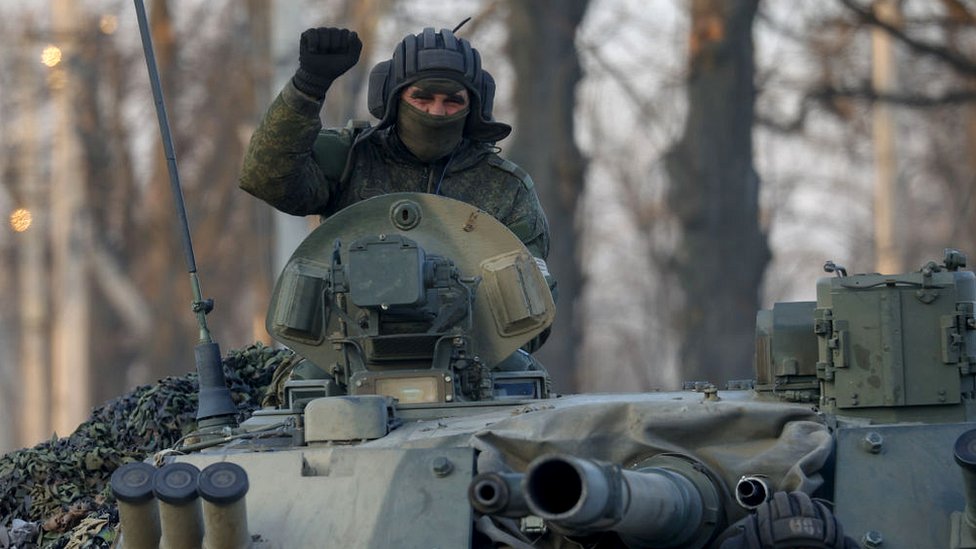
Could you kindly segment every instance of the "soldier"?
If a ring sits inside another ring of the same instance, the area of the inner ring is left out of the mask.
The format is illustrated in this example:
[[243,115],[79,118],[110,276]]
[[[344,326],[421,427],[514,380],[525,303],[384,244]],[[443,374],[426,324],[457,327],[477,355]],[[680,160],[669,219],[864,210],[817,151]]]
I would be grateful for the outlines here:
[[[481,66],[480,53],[448,29],[425,28],[421,34],[404,36],[390,59],[377,64],[370,73],[368,87],[368,109],[380,121],[373,126],[352,122],[345,128],[323,130],[319,115],[331,83],[357,63],[363,45],[355,32],[346,29],[313,28],[300,35],[299,68],[269,108],[252,137],[246,152],[240,179],[241,188],[287,214],[328,216],[355,202],[390,192],[426,192],[461,200],[474,205],[501,221],[527,246],[551,282],[544,262],[549,252],[548,224],[528,174],[510,161],[500,158],[495,143],[510,134],[512,128],[491,118],[495,81]],[[531,351],[540,346],[545,337],[538,338],[528,346]]]
[[548,225],[528,173],[498,155],[494,143],[509,135],[512,127],[491,119],[495,84],[490,74],[481,67],[479,53],[465,39],[456,37],[451,30],[426,28],[421,34],[405,36],[390,59],[375,65],[369,77],[368,108],[380,121],[371,127],[354,124],[342,129],[322,129],[319,114],[331,83],[358,62],[362,44],[356,33],[345,29],[319,28],[306,30],[300,37],[299,69],[272,104],[251,139],[245,158],[239,186],[280,210],[295,215],[329,215],[355,202],[390,192],[428,192],[466,201],[495,216],[515,233],[538,259],[547,258],[549,245]]

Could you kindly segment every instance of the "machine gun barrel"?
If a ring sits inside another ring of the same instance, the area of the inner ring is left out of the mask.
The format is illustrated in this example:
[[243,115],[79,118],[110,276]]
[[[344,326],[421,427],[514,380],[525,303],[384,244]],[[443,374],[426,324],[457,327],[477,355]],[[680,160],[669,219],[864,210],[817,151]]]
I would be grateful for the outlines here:
[[517,518],[527,516],[529,512],[523,491],[521,487],[524,475],[516,473],[501,473],[490,472],[477,475],[472,481],[469,488],[469,499],[474,509],[483,514]]
[[677,468],[655,466],[634,470],[626,470],[617,465],[562,455],[542,456],[531,463],[525,475],[523,486],[528,507],[533,514],[547,521],[553,528],[579,534],[601,531],[614,531],[629,547],[700,547],[714,529],[717,511],[714,505],[714,488],[709,481],[703,486],[700,478],[691,478]]

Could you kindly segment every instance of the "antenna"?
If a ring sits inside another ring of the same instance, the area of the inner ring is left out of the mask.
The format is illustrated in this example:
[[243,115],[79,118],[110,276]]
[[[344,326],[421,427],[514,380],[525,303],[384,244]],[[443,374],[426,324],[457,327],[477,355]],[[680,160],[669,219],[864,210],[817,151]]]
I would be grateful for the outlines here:
[[195,349],[196,366],[199,379],[199,400],[197,418],[199,427],[236,427],[236,408],[224,379],[219,346],[212,338],[206,322],[206,316],[213,308],[213,299],[203,299],[193,251],[192,244],[173,143],[163,98],[159,75],[143,0],[134,0],[143,48],[146,61],[169,174],[170,184],[182,237],[182,246],[186,264],[190,277],[193,300],[192,311],[196,316],[199,329],[199,342]]
[[456,25],[452,31],[452,33],[457,33],[458,30],[472,19],[470,16],[469,16]]

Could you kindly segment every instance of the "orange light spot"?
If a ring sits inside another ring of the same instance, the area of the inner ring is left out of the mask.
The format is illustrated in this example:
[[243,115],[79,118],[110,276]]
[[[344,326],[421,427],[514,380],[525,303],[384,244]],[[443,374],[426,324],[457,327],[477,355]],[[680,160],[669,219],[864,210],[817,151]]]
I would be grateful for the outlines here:
[[48,67],[53,67],[59,64],[62,59],[62,53],[61,49],[53,45],[49,45],[43,49],[41,55],[41,62]]
[[102,33],[107,35],[111,35],[117,30],[118,26],[118,17],[114,15],[110,14],[106,14],[101,16],[99,23],[99,28]]
[[32,214],[27,208],[19,208],[10,213],[9,221],[12,228],[15,232],[24,232],[32,225]]

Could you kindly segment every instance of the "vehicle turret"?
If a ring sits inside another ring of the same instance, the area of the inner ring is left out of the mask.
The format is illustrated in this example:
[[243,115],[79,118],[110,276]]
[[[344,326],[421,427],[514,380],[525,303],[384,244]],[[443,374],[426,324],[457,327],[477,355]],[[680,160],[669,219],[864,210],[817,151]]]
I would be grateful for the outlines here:
[[268,332],[308,360],[302,379],[318,379],[323,385],[318,396],[374,394],[388,395],[405,404],[487,400],[526,390],[520,386],[530,381],[530,395],[544,396],[547,383],[532,383],[533,375],[513,379],[495,375],[497,366],[551,324],[556,312],[551,293],[535,259],[506,227],[477,208],[445,198],[420,194],[392,194],[375,198],[334,215],[303,242],[286,265],[273,294],[267,320]]

